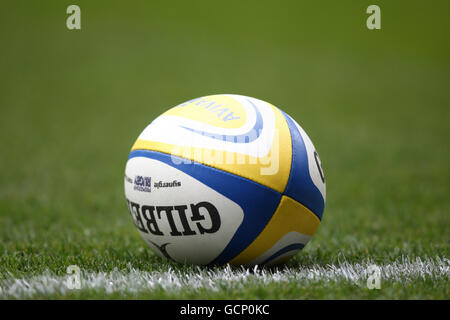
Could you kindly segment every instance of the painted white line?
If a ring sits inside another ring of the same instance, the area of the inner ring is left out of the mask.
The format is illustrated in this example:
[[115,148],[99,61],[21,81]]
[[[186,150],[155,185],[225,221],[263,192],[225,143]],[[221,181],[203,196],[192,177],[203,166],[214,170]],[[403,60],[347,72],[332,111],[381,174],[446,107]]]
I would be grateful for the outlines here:
[[[108,293],[135,293],[160,289],[171,291],[205,289],[216,291],[222,288],[233,288],[237,289],[253,285],[261,284],[265,285],[278,282],[297,282],[301,285],[310,284],[317,282],[348,282],[358,285],[365,286],[369,276],[368,267],[374,263],[369,260],[354,264],[342,261],[335,265],[317,265],[294,268],[284,268],[276,270],[236,268],[225,267],[214,270],[205,268],[195,268],[187,273],[172,269],[162,272],[148,272],[131,268],[124,270],[114,270],[110,272],[82,272],[81,279],[81,289],[96,290]],[[381,281],[396,282],[409,282],[421,279],[440,281],[449,279],[450,260],[446,258],[417,258],[413,260],[406,256],[394,262],[377,266],[381,269]],[[28,298],[37,295],[66,294],[74,290],[67,287],[68,276],[57,276],[48,271],[43,274],[35,277],[16,279],[6,275],[6,280],[0,280],[0,298]]]

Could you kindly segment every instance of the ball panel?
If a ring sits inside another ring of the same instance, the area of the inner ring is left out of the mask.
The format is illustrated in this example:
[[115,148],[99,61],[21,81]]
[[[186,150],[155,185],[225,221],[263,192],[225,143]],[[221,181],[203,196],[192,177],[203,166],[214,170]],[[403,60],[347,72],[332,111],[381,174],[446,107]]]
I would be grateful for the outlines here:
[[280,250],[287,246],[299,243],[305,245],[316,231],[319,225],[320,221],[316,215],[303,205],[291,198],[283,195],[279,205],[270,221],[258,237],[241,253],[230,262],[233,264],[256,264],[264,262],[271,256]]
[[[222,128],[216,127],[215,133],[218,140],[209,134],[203,134],[196,131],[212,130],[209,123],[207,127],[196,125],[195,131],[187,130],[183,127],[193,127],[192,123],[186,122],[185,116],[179,118],[173,114],[160,116],[147,127],[139,137],[131,150],[151,150],[171,154],[191,160],[247,178],[280,192],[284,191],[289,178],[292,156],[292,144],[284,142],[290,141],[290,132],[286,121],[280,110],[269,104],[257,99],[233,95],[224,95],[231,96],[244,107],[248,119],[254,119],[248,123],[252,129],[256,120],[254,108],[261,114],[262,124],[255,140],[247,142],[238,140],[232,141],[228,140],[223,141],[224,136],[240,135],[244,133],[231,128]],[[200,104],[199,109],[204,107]],[[209,97],[207,101],[213,100]]]
[[[209,263],[220,254],[232,238],[243,220],[244,213],[241,207],[215,190],[179,170],[160,161],[146,157],[137,156],[128,160],[126,167],[125,192],[130,212],[137,228],[144,239],[158,255],[180,262],[185,262],[203,265]],[[203,250],[197,250],[200,245]]]
[[[313,156],[317,153],[308,137],[306,144],[301,132],[304,132],[295,122],[290,116],[284,113],[286,119],[290,130],[292,142],[292,165],[289,179],[284,194],[296,200],[308,208],[321,219],[325,204],[325,181],[320,181],[321,186],[320,189],[316,186],[319,167],[320,161],[316,161],[318,157]],[[304,136],[307,137],[305,132]]]
[[[224,250],[210,263],[215,264],[223,264],[228,262],[248,247],[261,232],[267,224],[276,210],[280,201],[281,197],[280,193],[248,179],[202,164],[196,162],[187,164],[182,162],[183,159],[159,152],[144,150],[137,150],[130,153],[129,160],[138,157],[142,157],[157,160],[180,171],[214,190],[240,207],[244,213],[243,221],[237,229],[231,240],[226,243]],[[219,211],[221,217],[228,214],[227,210]],[[174,157],[181,162],[174,163]],[[198,192],[194,187],[190,192]],[[174,195],[172,199],[178,199]]]
[[[307,153],[308,161],[308,166],[309,172],[311,179],[314,184],[319,190],[325,202],[326,198],[326,184],[324,172],[321,163],[320,158],[311,140],[307,134],[299,124],[295,120],[291,118],[302,137],[303,142]],[[299,140],[297,143],[301,143]]]

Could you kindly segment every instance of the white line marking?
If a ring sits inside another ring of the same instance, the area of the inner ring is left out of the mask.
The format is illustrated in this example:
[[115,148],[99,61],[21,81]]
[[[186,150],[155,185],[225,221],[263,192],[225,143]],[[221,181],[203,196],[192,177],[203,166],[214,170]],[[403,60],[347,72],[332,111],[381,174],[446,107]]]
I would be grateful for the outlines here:
[[[214,270],[205,268],[195,268],[187,272],[172,269],[162,272],[155,271],[149,272],[138,270],[131,267],[125,270],[116,269],[110,272],[82,272],[81,289],[94,290],[100,290],[109,293],[119,292],[134,293],[158,289],[175,291],[180,290],[195,290],[200,288],[217,291],[221,288],[241,288],[248,285],[261,284],[265,285],[278,282],[297,282],[302,285],[318,282],[348,282],[365,287],[368,276],[368,266],[374,264],[371,260],[367,260],[361,263],[351,264],[346,261],[340,262],[336,265],[317,265],[295,268],[283,268],[276,270],[237,268],[232,268],[228,266]],[[444,280],[448,281],[449,275],[450,260],[446,258],[417,258],[413,260],[408,257],[404,257],[388,264],[378,265],[381,270],[381,281],[396,282],[411,282],[419,279]],[[0,298],[29,298],[36,295],[67,294],[72,291],[66,287],[68,276],[57,276],[47,270],[45,273],[34,277],[17,279],[12,277],[10,273],[4,272],[4,279],[0,281]]]

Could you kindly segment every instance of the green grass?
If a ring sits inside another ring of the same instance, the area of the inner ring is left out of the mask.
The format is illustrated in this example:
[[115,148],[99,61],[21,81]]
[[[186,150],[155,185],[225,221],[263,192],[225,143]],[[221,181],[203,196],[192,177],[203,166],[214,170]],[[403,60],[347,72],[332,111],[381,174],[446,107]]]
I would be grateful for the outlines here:
[[[327,180],[327,203],[320,230],[301,253],[288,263],[289,268],[336,264],[341,257],[354,264],[369,258],[379,264],[389,263],[401,257],[449,257],[450,176],[449,172],[450,104],[449,88],[450,60],[448,5],[446,1],[421,2],[417,1],[377,1],[382,9],[382,30],[370,31],[365,28],[365,9],[371,1],[325,1],[317,3],[254,1],[243,2],[185,1],[170,6],[161,1],[103,2],[78,1],[82,10],[82,31],[68,31],[65,27],[65,9],[71,1],[48,1],[38,4],[31,0],[3,2],[0,14],[0,148],[0,282],[12,277],[28,278],[48,272],[63,276],[68,265],[77,264],[85,271],[102,272],[132,268],[145,271],[187,270],[191,267],[165,262],[154,256],[139,235],[128,214],[123,191],[123,173],[129,150],[140,131],[161,112],[185,100],[214,93],[236,93],[257,97],[277,105],[295,118],[309,134],[320,153]],[[60,295],[38,295],[37,298],[269,298],[314,298],[449,299],[450,284],[447,276],[440,281],[421,279],[403,284],[383,282],[381,290],[371,291],[351,283],[277,284],[266,286],[254,282],[238,290],[225,287],[216,292],[204,289],[173,292],[160,289],[132,294],[87,290]]]

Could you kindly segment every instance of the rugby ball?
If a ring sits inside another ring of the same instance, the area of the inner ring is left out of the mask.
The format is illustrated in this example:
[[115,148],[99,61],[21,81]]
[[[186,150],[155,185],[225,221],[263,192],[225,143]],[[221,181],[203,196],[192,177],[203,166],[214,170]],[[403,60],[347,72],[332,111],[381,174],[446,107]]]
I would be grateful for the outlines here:
[[126,164],[124,184],[127,205],[133,221],[141,236],[158,256],[182,263],[205,265],[219,265],[229,263],[235,265],[270,265],[284,262],[295,255],[307,244],[319,226],[325,206],[325,179],[319,156],[309,137],[296,121],[272,104],[247,96],[228,94],[220,94],[196,98],[173,107],[152,121],[141,133],[132,147]]

